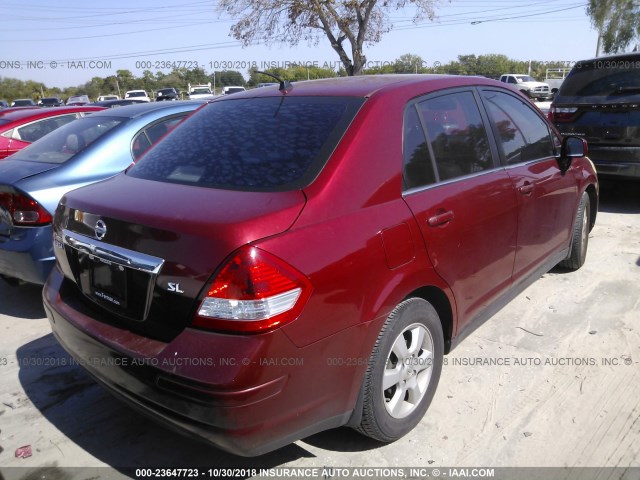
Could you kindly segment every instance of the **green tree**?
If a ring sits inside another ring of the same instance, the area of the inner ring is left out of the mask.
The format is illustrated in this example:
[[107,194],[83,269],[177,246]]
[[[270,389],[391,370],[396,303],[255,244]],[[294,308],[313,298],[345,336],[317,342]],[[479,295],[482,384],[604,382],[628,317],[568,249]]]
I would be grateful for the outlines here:
[[635,0],[590,0],[587,9],[587,13],[591,18],[592,23],[598,32],[598,45],[596,51],[596,55],[600,55],[600,49],[604,53],[615,53],[625,48],[635,39],[640,35],[640,4]]
[[246,82],[242,74],[238,71],[222,70],[224,71],[216,71],[215,74],[210,76],[212,84],[214,83],[214,77],[215,79],[215,87],[220,88],[226,86],[245,86]]
[[275,43],[297,45],[301,40],[316,44],[323,38],[328,42],[337,54],[348,75],[362,75],[366,60],[363,46],[378,43],[391,26],[390,14],[405,9],[411,9],[415,22],[435,18],[435,6],[438,0],[303,0],[219,0],[217,10],[237,20],[231,27],[231,34],[245,45],[256,43],[270,44]]

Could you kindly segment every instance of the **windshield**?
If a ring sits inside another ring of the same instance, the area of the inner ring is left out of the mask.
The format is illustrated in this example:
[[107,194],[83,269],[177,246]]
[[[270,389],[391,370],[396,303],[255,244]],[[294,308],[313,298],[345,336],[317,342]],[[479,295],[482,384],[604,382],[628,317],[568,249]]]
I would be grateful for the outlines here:
[[136,91],[134,92],[128,92],[126,95],[127,98],[134,97],[144,97],[146,96],[146,92],[140,91]]
[[536,80],[530,76],[526,75],[519,75],[521,76],[517,76],[516,78],[519,83],[522,82],[535,82]]
[[291,97],[279,96],[214,102],[204,107],[170,133],[141,159],[128,174],[137,178],[225,189],[253,191],[282,191],[303,188],[321,171],[364,99],[349,97]]
[[191,94],[211,94],[211,90],[207,88],[197,88],[192,90]]
[[640,61],[621,60],[594,60],[577,64],[564,81],[560,88],[560,95],[567,96],[606,96],[619,94],[640,93]]
[[124,118],[98,117],[91,116],[78,119],[53,131],[36,142],[14,154],[11,158],[18,160],[60,164],[64,163],[83,150],[92,143],[125,120]]

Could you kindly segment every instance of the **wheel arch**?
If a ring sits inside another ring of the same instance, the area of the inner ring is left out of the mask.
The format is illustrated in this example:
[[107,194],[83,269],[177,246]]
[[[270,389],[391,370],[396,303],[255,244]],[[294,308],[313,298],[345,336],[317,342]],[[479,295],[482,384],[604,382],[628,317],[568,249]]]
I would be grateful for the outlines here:
[[451,347],[451,341],[453,337],[454,326],[452,306],[447,295],[440,288],[433,286],[423,286],[415,290],[405,297],[405,299],[414,297],[421,298],[429,302],[435,309],[439,316],[443,331],[444,341],[444,353],[448,354]]
[[589,210],[590,217],[590,221],[589,230],[592,230],[595,225],[598,208],[598,194],[596,188],[593,184],[589,184],[585,190],[589,197],[590,203],[590,212]]

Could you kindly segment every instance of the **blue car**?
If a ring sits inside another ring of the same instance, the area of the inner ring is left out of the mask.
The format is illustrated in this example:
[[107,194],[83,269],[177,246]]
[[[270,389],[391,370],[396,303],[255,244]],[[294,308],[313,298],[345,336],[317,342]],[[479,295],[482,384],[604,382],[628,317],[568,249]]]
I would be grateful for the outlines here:
[[66,192],[114,176],[126,169],[172,128],[205,102],[199,101],[182,101],[138,104],[97,112],[63,126],[0,163],[0,276],[12,284],[27,283],[43,284],[55,262],[53,251],[51,223],[58,202]]

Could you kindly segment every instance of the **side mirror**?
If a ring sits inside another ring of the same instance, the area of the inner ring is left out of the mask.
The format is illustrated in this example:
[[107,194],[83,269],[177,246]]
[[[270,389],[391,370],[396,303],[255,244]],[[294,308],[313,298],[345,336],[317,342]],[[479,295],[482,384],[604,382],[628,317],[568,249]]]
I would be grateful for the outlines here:
[[588,146],[587,142],[584,138],[568,136],[563,138],[562,142],[560,155],[557,160],[560,169],[563,174],[569,169],[573,158],[580,158],[586,156],[588,153]]

